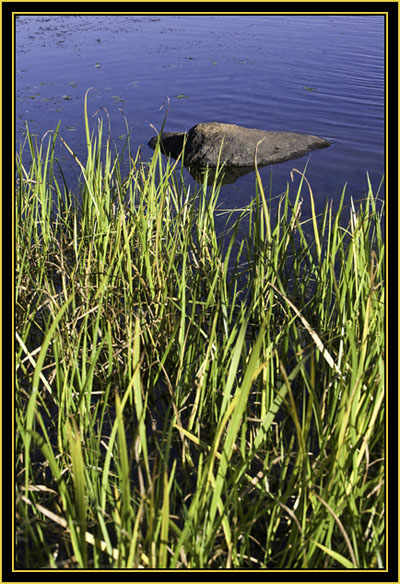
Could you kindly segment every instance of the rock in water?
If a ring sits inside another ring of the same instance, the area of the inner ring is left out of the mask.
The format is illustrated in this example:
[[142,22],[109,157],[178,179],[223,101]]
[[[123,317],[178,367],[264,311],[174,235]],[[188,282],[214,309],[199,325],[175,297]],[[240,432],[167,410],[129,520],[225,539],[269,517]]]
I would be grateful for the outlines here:
[[[251,129],[237,125],[214,122],[197,124],[187,133],[163,133],[161,139],[162,147],[166,153],[177,158],[181,152],[186,138],[184,162],[186,166],[203,167],[216,167],[220,156],[220,163],[225,162],[226,167],[249,167],[254,166],[255,156],[257,146],[257,164],[261,166],[281,162],[300,157],[315,149],[326,147],[332,145],[330,141],[316,136],[289,132],[267,131],[256,129]],[[157,137],[153,137],[148,144],[154,149],[157,143]]]

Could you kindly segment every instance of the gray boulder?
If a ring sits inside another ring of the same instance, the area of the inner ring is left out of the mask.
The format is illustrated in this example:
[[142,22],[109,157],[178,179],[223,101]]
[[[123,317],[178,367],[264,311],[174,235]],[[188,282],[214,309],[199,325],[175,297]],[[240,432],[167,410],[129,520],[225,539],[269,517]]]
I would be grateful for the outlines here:
[[[197,124],[187,134],[174,132],[163,133],[161,137],[161,146],[165,153],[177,158],[185,143],[184,160],[185,165],[191,167],[216,167],[220,155],[220,163],[225,162],[226,167],[254,167],[255,154],[257,146],[257,164],[261,166],[281,162],[300,157],[313,150],[330,146],[332,142],[316,136],[289,132],[267,131],[252,129],[232,124],[226,124],[215,122]],[[157,142],[157,137],[153,137],[149,142],[149,146],[155,149]]]

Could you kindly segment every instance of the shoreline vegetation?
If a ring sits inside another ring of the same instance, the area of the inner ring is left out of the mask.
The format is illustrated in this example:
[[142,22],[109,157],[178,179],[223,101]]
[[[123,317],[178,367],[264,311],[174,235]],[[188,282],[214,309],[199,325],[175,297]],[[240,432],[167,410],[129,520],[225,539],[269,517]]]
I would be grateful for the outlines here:
[[[184,184],[177,161],[163,158],[158,145],[149,164],[129,154],[130,169],[126,179],[121,177],[120,158],[113,152],[100,122],[94,134],[89,128],[85,96],[86,160],[75,159],[83,178],[78,198],[56,177],[55,142],[62,139],[57,130],[37,144],[28,131],[25,147],[30,149],[31,165],[24,165],[18,153],[15,208],[15,506],[15,569],[76,568],[297,570],[383,569],[386,561],[385,502],[385,314],[383,204],[370,185],[363,201],[344,206],[344,189],[335,215],[329,202],[320,216],[315,213],[311,186],[302,172],[292,172],[299,189],[281,194],[274,217],[257,168],[254,198],[245,209],[225,214],[229,221],[221,234],[216,227],[219,190],[218,177],[207,187],[207,180],[192,193]],[[311,217],[302,218],[302,199],[311,200]]]

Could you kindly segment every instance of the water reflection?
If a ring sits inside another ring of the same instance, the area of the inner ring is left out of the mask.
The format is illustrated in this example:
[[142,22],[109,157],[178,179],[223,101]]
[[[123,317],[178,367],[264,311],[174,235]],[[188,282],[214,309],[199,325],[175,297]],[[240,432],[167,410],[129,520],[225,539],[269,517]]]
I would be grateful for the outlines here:
[[[239,178],[248,174],[254,171],[254,166],[242,167],[232,167],[224,166],[220,169],[195,167],[187,167],[191,175],[197,183],[203,184],[206,177],[208,185],[215,183],[214,182],[217,175],[222,185],[227,185],[235,183]],[[269,165],[259,165],[259,168]]]
[[[384,169],[385,20],[383,15],[266,15],[22,15],[16,22],[16,137],[23,142],[26,119],[31,131],[41,136],[61,122],[61,133],[68,133],[68,144],[82,161],[86,155],[83,118],[83,97],[89,86],[97,87],[98,92],[90,95],[89,117],[100,107],[106,108],[110,115],[113,141],[122,149],[127,128],[119,110],[122,104],[133,140],[132,149],[142,146],[142,155],[149,160],[153,152],[146,144],[153,133],[151,125],[161,129],[165,111],[159,109],[169,95],[171,100],[167,126],[174,131],[189,129],[198,122],[211,120],[267,130],[287,131],[325,136],[334,142],[334,146],[324,153],[313,151],[307,173],[315,194],[317,210],[322,208],[327,197],[338,201],[344,184],[348,185],[349,197],[361,197],[367,188],[366,175],[368,171],[374,187],[380,183]],[[226,171],[221,196],[232,205],[243,206],[254,194],[254,173],[251,168]],[[293,163],[289,162],[274,165],[274,191],[279,192],[288,179]],[[77,174],[76,164],[64,156],[60,159],[67,182],[72,184]],[[307,156],[298,165],[305,167]],[[198,177],[198,168],[191,173]]]

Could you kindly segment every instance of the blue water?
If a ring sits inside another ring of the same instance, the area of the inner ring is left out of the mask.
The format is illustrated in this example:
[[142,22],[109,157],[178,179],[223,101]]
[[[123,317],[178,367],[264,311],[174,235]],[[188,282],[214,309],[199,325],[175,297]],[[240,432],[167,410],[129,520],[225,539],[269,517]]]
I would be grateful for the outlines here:
[[[376,15],[146,15],[95,15],[20,16],[16,21],[16,129],[18,142],[23,139],[25,119],[31,131],[41,136],[61,122],[61,134],[78,156],[84,159],[83,96],[89,87],[96,87],[89,94],[89,114],[93,115],[100,108],[106,108],[111,120],[111,136],[117,147],[122,147],[126,128],[120,107],[128,121],[134,149],[142,144],[142,159],[149,159],[153,153],[146,143],[155,133],[151,125],[160,130],[169,97],[170,103],[165,131],[186,131],[198,122],[217,121],[263,129],[309,133],[333,140],[332,147],[315,151],[303,158],[261,168],[261,175],[269,190],[272,171],[272,193],[277,194],[285,190],[292,168],[303,169],[308,160],[307,173],[319,211],[328,197],[336,204],[346,182],[347,197],[360,198],[367,191],[367,171],[376,190],[385,170],[384,145],[384,100],[385,78],[384,16]],[[252,172],[221,189],[221,201],[228,207],[239,207],[249,202],[254,193],[255,176]],[[58,156],[69,181],[73,182],[79,170],[66,149],[60,146]],[[98,116],[107,119],[103,109],[92,120],[93,127]]]

